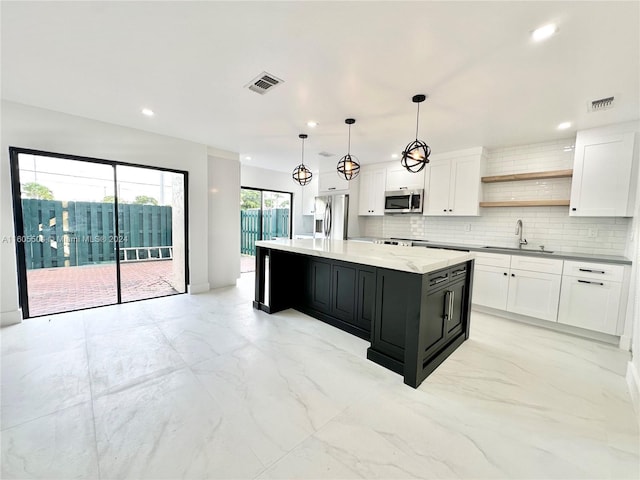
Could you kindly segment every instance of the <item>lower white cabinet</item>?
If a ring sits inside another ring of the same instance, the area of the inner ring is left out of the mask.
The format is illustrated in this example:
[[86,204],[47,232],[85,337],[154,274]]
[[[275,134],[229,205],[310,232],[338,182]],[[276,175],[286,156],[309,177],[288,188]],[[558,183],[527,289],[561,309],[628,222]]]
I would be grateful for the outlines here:
[[624,324],[622,307],[626,304],[626,293],[625,266],[619,265],[568,260],[564,261],[546,257],[494,254],[479,252],[476,256],[472,297],[474,304],[611,335],[622,335]]
[[551,321],[556,321],[557,317],[561,283],[561,274],[563,266],[563,260],[545,258],[479,253],[476,258],[472,298],[474,304]]
[[507,311],[529,316],[550,321],[556,321],[557,317],[561,283],[561,276],[557,274],[511,269],[510,274],[507,304]]
[[506,311],[509,285],[509,279],[508,268],[477,264],[474,270],[474,279],[472,295],[472,303]]
[[620,265],[614,265],[572,262],[567,261],[565,264],[558,318],[558,322],[586,329],[614,335],[623,333],[618,329],[621,301],[624,267]]

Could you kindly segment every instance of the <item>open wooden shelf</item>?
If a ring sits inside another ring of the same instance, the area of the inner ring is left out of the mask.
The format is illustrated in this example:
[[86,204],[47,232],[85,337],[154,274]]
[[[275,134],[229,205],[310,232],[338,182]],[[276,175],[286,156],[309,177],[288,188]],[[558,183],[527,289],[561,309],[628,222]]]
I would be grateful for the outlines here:
[[543,179],[572,177],[573,173],[573,169],[565,169],[567,170],[562,170],[539,172],[503,175],[482,177],[481,180],[484,183],[490,183],[514,181],[530,180]]
[[570,200],[561,200],[530,200],[506,201],[480,202],[480,207],[517,207],[540,206],[570,206]]

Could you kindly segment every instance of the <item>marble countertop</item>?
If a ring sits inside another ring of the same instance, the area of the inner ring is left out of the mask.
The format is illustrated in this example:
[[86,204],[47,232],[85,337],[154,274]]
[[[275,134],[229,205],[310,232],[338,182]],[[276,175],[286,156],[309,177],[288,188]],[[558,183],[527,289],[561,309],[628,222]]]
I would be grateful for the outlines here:
[[448,250],[407,247],[392,245],[383,245],[357,241],[345,241],[321,239],[277,239],[279,240],[261,241],[255,242],[256,246],[319,257],[408,272],[422,274],[437,270],[471,260],[475,257],[475,253]]
[[[450,242],[445,242],[403,238],[402,240],[411,241],[414,247],[425,247],[435,249],[440,249],[463,250],[473,252],[495,253],[502,254],[525,256],[532,256],[550,258],[562,260],[568,260],[592,262],[625,265],[632,265],[632,261],[628,257],[621,256],[573,252],[553,251],[553,253],[545,252],[531,248],[526,248],[522,249],[494,246],[489,246],[473,244],[466,244]],[[372,242],[378,239],[373,237],[359,237],[350,240],[365,242]]]

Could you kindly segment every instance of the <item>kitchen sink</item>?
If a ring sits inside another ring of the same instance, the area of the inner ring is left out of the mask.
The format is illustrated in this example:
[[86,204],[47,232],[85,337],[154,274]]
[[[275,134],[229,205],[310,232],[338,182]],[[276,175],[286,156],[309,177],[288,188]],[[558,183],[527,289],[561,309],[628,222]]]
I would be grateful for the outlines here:
[[553,254],[554,251],[547,250],[543,250],[527,248],[504,247],[490,246],[484,246],[483,249],[496,250],[518,251],[530,253],[547,254]]

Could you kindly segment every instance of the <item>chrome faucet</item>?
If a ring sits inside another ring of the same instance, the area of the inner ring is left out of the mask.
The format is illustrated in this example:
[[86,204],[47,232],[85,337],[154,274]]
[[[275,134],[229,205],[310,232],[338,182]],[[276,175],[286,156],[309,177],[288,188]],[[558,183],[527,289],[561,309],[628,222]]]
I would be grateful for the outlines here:
[[519,248],[522,248],[523,245],[527,245],[528,244],[527,240],[522,238],[523,234],[523,223],[521,219],[518,219],[516,223],[516,227],[515,234],[519,236]]

